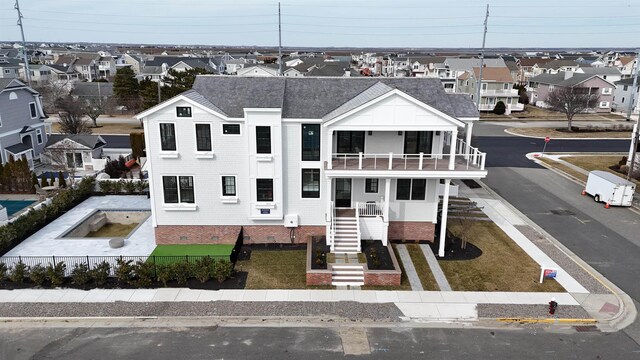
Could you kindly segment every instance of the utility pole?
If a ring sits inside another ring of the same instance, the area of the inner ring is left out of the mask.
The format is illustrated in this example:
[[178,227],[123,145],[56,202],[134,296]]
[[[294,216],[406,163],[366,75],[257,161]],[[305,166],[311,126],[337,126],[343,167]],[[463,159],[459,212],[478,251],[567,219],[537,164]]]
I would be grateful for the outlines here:
[[158,99],[158,103],[159,105],[162,101],[161,100],[161,78],[160,78],[157,83],[157,91]]
[[281,30],[281,9],[280,2],[278,2],[278,24],[279,38],[278,59],[278,76],[282,76],[282,51]]
[[[640,113],[639,111],[637,122],[632,133],[632,137],[630,153],[630,160],[628,168],[627,180],[631,179],[634,170],[635,164],[635,158],[637,153],[638,147],[638,142],[640,135]],[[631,120],[631,115],[634,103],[635,103],[635,95],[637,90],[638,80],[639,66],[638,59],[638,54],[640,50],[637,50],[635,62],[633,69],[634,75],[634,79],[627,115],[627,121]]]
[[483,74],[484,60],[484,56],[486,40],[489,12],[489,4],[487,4],[486,9],[486,13],[484,23],[484,29],[482,45],[481,54],[480,53],[481,61],[480,66],[479,77],[477,87],[477,105],[478,111],[480,111],[481,99],[481,89]]
[[17,25],[20,27],[22,39],[23,54],[25,63],[25,77],[27,81],[29,86],[31,86],[31,80],[29,64],[27,51],[25,38],[24,33],[22,20],[23,16],[20,10],[19,4],[19,0],[16,0],[14,8],[17,12],[18,16]]

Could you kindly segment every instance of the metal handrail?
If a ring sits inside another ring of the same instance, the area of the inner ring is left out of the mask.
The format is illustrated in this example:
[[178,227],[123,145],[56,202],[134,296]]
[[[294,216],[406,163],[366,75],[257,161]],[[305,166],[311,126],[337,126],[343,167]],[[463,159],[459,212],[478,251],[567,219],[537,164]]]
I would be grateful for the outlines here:
[[[438,170],[438,160],[450,160],[451,154],[447,153],[419,154],[400,154],[388,153],[384,154],[370,153],[332,153],[332,159],[340,161],[331,169],[358,170]],[[458,140],[456,147],[456,153],[452,156],[457,159],[463,158],[467,170],[477,166],[480,170],[484,170],[484,162],[483,160],[486,155],[477,148],[466,144],[463,140]],[[366,160],[373,160],[373,163],[367,163]],[[432,159],[433,163],[429,164]]]
[[357,253],[361,252],[361,239],[360,220],[360,216],[359,212],[360,204],[359,202],[356,202],[356,209],[355,213],[356,219],[357,239],[358,240],[357,245]]

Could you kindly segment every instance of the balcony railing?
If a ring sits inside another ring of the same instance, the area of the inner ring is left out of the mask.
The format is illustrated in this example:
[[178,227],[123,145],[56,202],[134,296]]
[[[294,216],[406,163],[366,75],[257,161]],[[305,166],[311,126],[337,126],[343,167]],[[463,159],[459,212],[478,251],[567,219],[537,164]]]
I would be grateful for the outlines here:
[[380,202],[357,202],[357,209],[359,216],[364,217],[368,217],[383,216],[384,203]]
[[[462,171],[473,170],[480,171],[484,170],[485,160],[485,154],[472,147],[466,148],[466,144],[460,141],[458,148],[462,147],[454,156],[453,169],[450,168],[451,154],[395,154],[391,153],[383,154],[367,154],[363,153],[353,154],[344,154],[338,153],[332,154],[331,170],[376,170],[399,171]],[[469,153],[463,153],[464,150],[469,150]]]
[[516,89],[500,89],[496,90],[483,90],[481,91],[481,95],[487,95],[506,96],[517,96],[518,94],[518,90]]

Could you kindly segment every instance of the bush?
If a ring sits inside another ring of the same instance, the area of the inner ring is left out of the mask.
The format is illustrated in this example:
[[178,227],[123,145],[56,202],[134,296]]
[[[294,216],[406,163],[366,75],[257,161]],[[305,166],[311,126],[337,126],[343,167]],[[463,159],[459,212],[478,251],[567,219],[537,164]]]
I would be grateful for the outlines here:
[[59,171],[58,174],[58,179],[59,187],[62,188],[66,188],[67,186],[65,178],[63,173],[61,172],[63,171]]
[[202,283],[206,282],[210,279],[213,272],[214,261],[210,256],[206,256],[197,260],[194,267],[193,274],[196,279]]
[[47,278],[47,272],[45,267],[40,264],[38,264],[30,268],[29,273],[29,277],[32,283],[37,286],[42,286]]
[[124,181],[122,180],[117,181],[111,182],[111,189],[112,193],[117,194],[121,193],[122,191]]
[[88,283],[91,279],[91,275],[90,270],[88,264],[84,263],[77,263],[72,270],[71,275],[73,283],[80,286],[83,286]]
[[59,263],[49,264],[46,270],[48,279],[50,280],[52,287],[58,287],[64,283],[65,277],[66,265],[62,262],[57,262]]
[[149,262],[145,262],[140,260],[135,264],[135,270],[134,270],[136,278],[134,284],[138,287],[150,287],[154,280],[154,264]]
[[138,183],[137,181],[137,189],[139,193],[143,193],[148,187],[148,182],[144,180],[141,179]]
[[24,279],[27,274],[27,266],[21,261],[19,261],[19,262],[15,264],[11,271],[9,275],[9,279],[14,283],[18,284],[22,284],[24,281]]
[[231,276],[233,272],[233,263],[227,260],[217,260],[214,265],[214,272],[213,276],[217,281],[221,283]]
[[106,194],[111,192],[112,190],[112,182],[110,181],[106,181],[106,180],[104,181],[100,181],[99,183],[99,187],[101,192]]
[[628,160],[628,157],[627,156],[623,156],[621,160],[618,163],[619,166],[626,165]]
[[506,110],[506,106],[503,101],[498,101],[495,106],[493,112],[494,114],[501,115],[505,114]]
[[118,259],[115,270],[115,276],[118,281],[119,285],[131,284],[133,279],[133,272],[134,268],[132,265],[132,261],[128,260]]
[[131,180],[127,180],[129,181],[123,181],[123,187],[125,192],[129,194],[136,192],[138,187],[135,181]]
[[1,282],[6,278],[8,271],[8,269],[5,263],[0,263],[0,282]]
[[111,266],[108,262],[104,261],[94,267],[90,272],[90,276],[95,282],[97,287],[103,287],[106,283],[110,274]]
[[157,264],[156,267],[156,276],[158,281],[162,283],[164,287],[166,287],[168,282],[174,279],[173,272],[173,268],[172,264]]
[[41,185],[40,183],[41,188],[43,188],[49,186],[48,178],[47,178],[46,174],[43,173],[41,176]]
[[190,277],[192,277],[192,266],[185,260],[173,263],[173,274],[175,279],[179,285],[185,285]]

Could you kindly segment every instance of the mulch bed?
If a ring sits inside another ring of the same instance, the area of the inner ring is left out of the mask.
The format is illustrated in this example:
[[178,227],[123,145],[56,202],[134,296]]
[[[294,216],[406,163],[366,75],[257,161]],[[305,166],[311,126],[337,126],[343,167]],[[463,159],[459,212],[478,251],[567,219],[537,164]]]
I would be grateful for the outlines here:
[[[312,250],[311,259],[311,269],[316,270],[327,270],[327,256],[330,252],[330,247],[326,245],[324,237],[321,238],[313,238],[311,242],[311,252]],[[317,261],[318,259],[323,260],[322,262]]]
[[[482,250],[470,242],[467,242],[465,250],[461,248],[461,240],[457,237],[452,236],[448,234],[445,245],[445,256],[442,258],[438,257],[438,260],[471,260],[480,257],[482,254]],[[439,243],[439,238],[436,238],[434,242],[428,243],[435,255],[438,253]]]
[[[366,256],[367,262],[367,266],[369,270],[395,270],[395,268],[390,254],[386,246],[383,245],[381,241],[377,240],[362,240],[362,251]],[[379,260],[377,263],[374,263],[371,253],[376,253]]]

